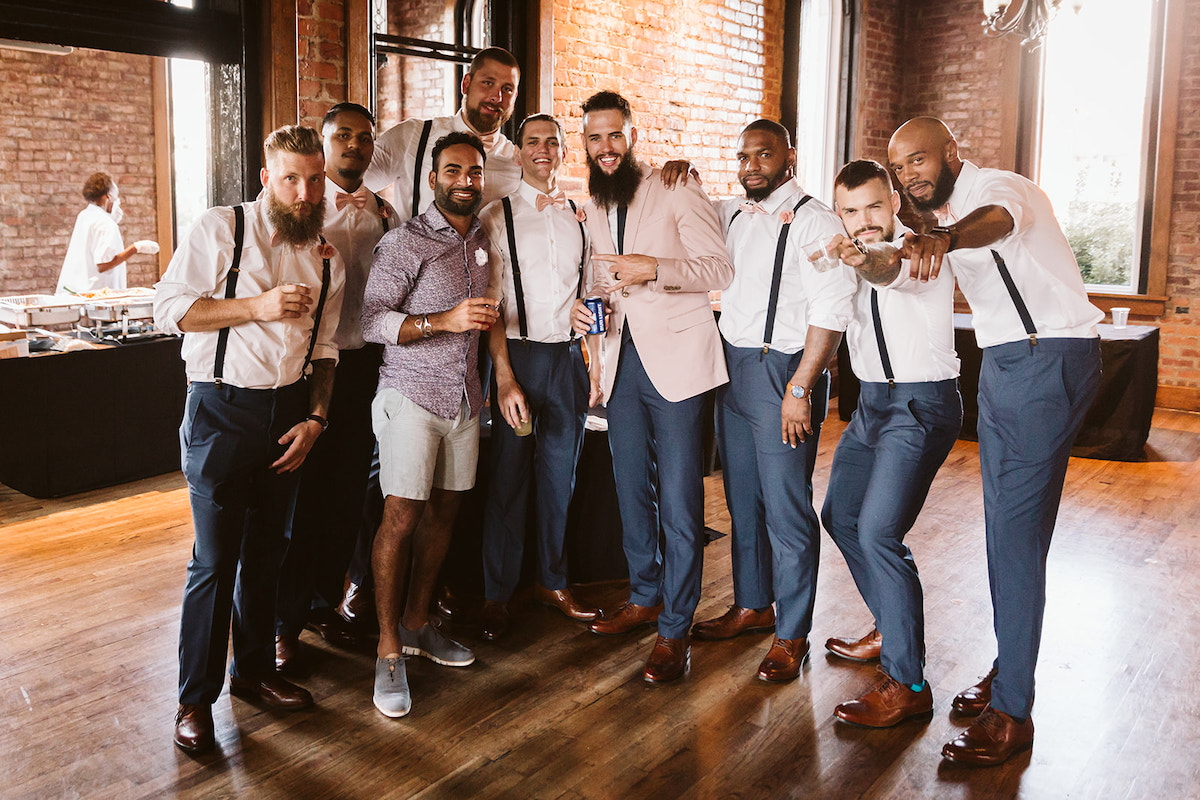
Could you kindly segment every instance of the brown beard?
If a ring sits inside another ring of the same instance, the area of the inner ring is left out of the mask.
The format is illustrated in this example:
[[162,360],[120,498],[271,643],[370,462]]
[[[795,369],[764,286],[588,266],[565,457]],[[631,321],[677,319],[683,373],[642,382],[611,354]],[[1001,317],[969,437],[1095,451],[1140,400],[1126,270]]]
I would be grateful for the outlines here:
[[635,160],[631,147],[624,155],[611,175],[605,173],[589,153],[587,160],[589,171],[588,186],[591,199],[604,209],[630,205],[642,179],[641,169]]
[[[283,205],[275,196],[273,190],[267,189],[267,215],[270,222],[283,241],[294,246],[301,246],[316,240],[323,227],[325,208],[324,203],[311,204],[303,201],[292,206]],[[298,210],[302,207],[307,207],[310,212],[302,215]]]
[[497,124],[489,130],[489,125],[482,116],[478,108],[469,108],[464,105],[466,120],[473,129],[483,134],[489,134],[499,130],[508,119],[510,115],[502,112]]

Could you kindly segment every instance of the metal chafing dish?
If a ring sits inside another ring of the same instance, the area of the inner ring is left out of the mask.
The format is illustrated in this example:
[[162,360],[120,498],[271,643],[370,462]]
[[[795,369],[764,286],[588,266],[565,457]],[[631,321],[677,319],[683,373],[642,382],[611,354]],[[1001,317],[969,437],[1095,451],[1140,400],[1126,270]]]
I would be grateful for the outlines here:
[[134,287],[126,290],[106,290],[101,294],[81,296],[91,331],[99,338],[115,336],[125,340],[146,335],[153,335],[153,304],[155,293],[152,288]]
[[0,323],[22,328],[78,323],[81,318],[85,301],[81,298],[77,298],[49,295],[20,295],[0,298]]

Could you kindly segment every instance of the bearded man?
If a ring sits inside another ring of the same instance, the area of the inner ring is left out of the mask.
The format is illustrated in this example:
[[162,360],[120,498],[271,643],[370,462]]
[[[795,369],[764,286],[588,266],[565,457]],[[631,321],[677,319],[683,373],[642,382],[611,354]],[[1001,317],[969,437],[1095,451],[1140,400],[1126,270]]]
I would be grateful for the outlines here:
[[215,746],[211,707],[223,687],[231,614],[234,622],[230,691],[274,709],[287,710],[312,706],[311,694],[276,675],[274,661],[275,592],[286,523],[295,502],[299,468],[325,427],[338,351],[333,337],[339,323],[345,268],[336,250],[321,239],[325,177],[321,135],[310,127],[286,126],[271,133],[264,142],[263,199],[233,207],[208,209],[185,237],[156,289],[154,321],[165,332],[184,335],[183,353],[189,385],[180,433],[183,471],[188,483],[196,536],[181,608],[179,703],[173,741],[184,750],[197,753]]
[[[595,93],[583,105],[583,141],[587,156],[591,199],[584,212],[594,253],[590,293],[605,296],[612,315],[600,352],[591,354],[604,364],[600,386],[610,419],[609,437],[623,529],[623,543],[630,576],[630,599],[589,625],[594,634],[624,634],[642,625],[657,623],[659,636],[642,673],[647,682],[666,682],[682,677],[690,666],[689,630],[700,593],[703,539],[701,420],[705,393],[728,380],[708,291],[726,288],[734,276],[716,214],[697,181],[672,191],[663,185],[658,172],[633,157],[637,133],[628,101],[613,91]],[[571,314],[576,332],[585,335],[594,317],[578,300]],[[665,534],[665,549],[660,549],[660,525]]]

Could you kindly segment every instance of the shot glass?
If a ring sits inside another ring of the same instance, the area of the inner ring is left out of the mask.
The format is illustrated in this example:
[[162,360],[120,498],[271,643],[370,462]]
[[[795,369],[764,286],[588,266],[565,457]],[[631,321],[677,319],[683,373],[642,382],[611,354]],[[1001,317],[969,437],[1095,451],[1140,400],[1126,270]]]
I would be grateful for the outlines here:
[[1122,329],[1127,327],[1130,308],[1126,307],[1111,307],[1112,323],[1115,328]]
[[823,273],[833,269],[840,265],[839,259],[834,255],[830,253],[829,247],[834,237],[824,237],[806,244],[804,252],[807,259],[818,253],[821,255],[816,259],[809,262],[818,273]]

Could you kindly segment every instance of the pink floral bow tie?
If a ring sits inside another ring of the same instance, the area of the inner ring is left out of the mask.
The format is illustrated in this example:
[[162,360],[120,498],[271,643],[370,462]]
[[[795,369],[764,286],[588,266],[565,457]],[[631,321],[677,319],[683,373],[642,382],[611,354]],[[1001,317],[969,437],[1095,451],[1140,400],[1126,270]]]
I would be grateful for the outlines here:
[[758,213],[765,214],[769,213],[762,205],[756,202],[744,201],[739,204],[739,209],[751,213]]
[[365,188],[361,188],[356,193],[337,192],[335,198],[335,203],[336,209],[340,211],[349,203],[359,209],[364,209],[366,201],[366,193]]
[[553,195],[539,194],[536,200],[536,207],[539,212],[552,205],[560,209],[564,209],[566,205],[566,197],[564,193],[560,191]]

